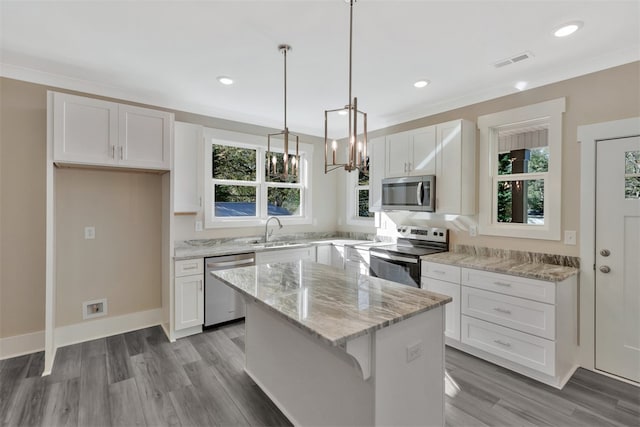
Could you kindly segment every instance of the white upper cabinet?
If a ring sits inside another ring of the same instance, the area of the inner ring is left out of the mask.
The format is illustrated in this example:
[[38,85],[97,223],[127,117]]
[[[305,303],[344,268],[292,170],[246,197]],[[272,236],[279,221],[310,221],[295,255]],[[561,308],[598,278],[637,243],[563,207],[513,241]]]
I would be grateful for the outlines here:
[[112,165],[116,165],[116,148],[118,144],[118,104],[94,99],[58,93],[54,93],[54,161]]
[[203,149],[203,126],[188,123],[175,122],[174,126],[175,130],[174,145],[174,213],[196,213],[200,211],[202,207],[201,203],[202,199],[202,171],[203,165],[201,161]]
[[119,109],[119,165],[137,168],[154,169],[170,169],[171,165],[170,161],[171,121],[171,114],[166,112],[120,104]]
[[171,147],[173,114],[165,112],[61,93],[54,93],[53,131],[54,135],[54,159],[55,163],[160,170],[169,170],[171,166]]
[[367,148],[369,155],[369,211],[373,212],[382,211],[382,179],[385,178],[385,137],[379,137],[368,140]]
[[476,143],[474,123],[464,120],[456,120],[437,125],[436,173],[436,213],[466,215],[474,215],[476,210],[476,176],[475,172],[476,158]]
[[435,174],[435,170],[436,126],[427,127],[399,133],[387,136],[386,141],[386,177],[392,177]]

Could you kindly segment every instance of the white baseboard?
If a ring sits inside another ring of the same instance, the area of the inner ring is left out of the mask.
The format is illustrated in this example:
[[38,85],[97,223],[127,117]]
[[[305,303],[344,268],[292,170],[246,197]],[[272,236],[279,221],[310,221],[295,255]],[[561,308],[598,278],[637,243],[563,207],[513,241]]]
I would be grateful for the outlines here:
[[36,332],[20,335],[3,338],[0,338],[0,360],[19,356],[44,350],[45,338],[45,330]]
[[162,308],[128,314],[119,316],[109,317],[85,321],[80,323],[56,328],[54,332],[54,341],[56,347],[60,347],[127,332],[153,326],[162,324]]

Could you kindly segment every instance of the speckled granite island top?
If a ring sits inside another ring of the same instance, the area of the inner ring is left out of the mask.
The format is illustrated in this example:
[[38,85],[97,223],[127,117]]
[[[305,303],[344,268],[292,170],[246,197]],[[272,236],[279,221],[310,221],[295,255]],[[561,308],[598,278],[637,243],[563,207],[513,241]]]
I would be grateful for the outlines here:
[[578,268],[567,266],[548,263],[533,262],[520,259],[495,256],[484,256],[468,253],[448,252],[434,254],[424,256],[420,259],[426,261],[500,273],[554,282],[560,282],[574,275],[578,274]]
[[351,274],[328,266],[307,261],[261,264],[253,266],[217,271],[212,274],[251,299],[267,307],[302,329],[334,346],[344,345],[349,340],[388,326],[450,302],[450,297],[373,277]]

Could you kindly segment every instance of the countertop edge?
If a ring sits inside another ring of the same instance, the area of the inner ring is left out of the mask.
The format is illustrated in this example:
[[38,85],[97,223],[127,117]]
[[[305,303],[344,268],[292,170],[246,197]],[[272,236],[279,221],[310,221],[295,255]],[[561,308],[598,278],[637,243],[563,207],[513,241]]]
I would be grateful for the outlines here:
[[519,265],[524,266],[532,266],[536,265],[553,266],[564,271],[558,272],[551,274],[527,271],[518,271],[517,261],[513,261],[514,267],[508,268],[494,267],[481,262],[471,260],[495,260],[496,263],[510,261],[507,259],[492,257],[486,257],[463,254],[453,254],[465,258],[461,260],[457,259],[455,260],[443,258],[441,254],[426,255],[421,257],[421,260],[436,263],[480,270],[532,279],[554,282],[561,282],[571,277],[579,274],[579,269],[575,267],[562,266],[551,264],[532,263],[520,262]]
[[354,333],[335,339],[329,338],[317,332],[317,331],[290,317],[256,297],[237,287],[231,283],[218,276],[215,276],[221,281],[252,301],[259,304],[263,307],[267,308],[270,312],[274,313],[289,323],[328,344],[335,347],[340,347],[344,345],[349,341],[376,331],[400,322],[415,316],[452,302],[452,298],[441,294],[444,297],[441,301],[435,302],[430,306],[419,309],[412,313],[382,322],[371,326]]

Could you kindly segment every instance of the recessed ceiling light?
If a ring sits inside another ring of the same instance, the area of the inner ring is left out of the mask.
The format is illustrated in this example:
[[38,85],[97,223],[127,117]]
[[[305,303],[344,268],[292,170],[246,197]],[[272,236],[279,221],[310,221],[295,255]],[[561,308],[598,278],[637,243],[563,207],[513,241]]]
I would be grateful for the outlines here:
[[216,79],[222,84],[225,85],[230,85],[234,83],[233,79],[231,79],[230,77],[222,76],[221,76]]
[[568,36],[572,34],[578,30],[583,26],[583,22],[579,21],[575,21],[563,25],[554,31],[554,37],[564,37]]
[[417,88],[423,88],[427,86],[430,82],[427,80],[419,80],[414,83],[414,86]]
[[528,85],[528,82],[524,81],[518,81],[514,86],[517,90],[522,91],[526,89]]

